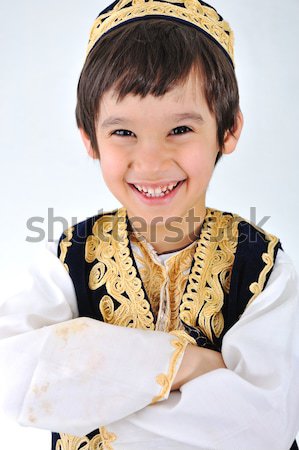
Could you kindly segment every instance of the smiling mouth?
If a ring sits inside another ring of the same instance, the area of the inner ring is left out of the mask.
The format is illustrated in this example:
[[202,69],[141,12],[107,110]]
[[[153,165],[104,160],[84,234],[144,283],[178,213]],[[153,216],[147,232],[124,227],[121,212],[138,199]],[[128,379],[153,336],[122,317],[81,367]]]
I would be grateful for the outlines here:
[[151,198],[154,199],[165,198],[169,196],[177,190],[186,180],[183,180],[176,183],[171,190],[168,189],[160,193],[153,193],[145,192],[142,190],[137,189],[137,188],[134,184],[130,184],[131,187],[140,195],[141,195],[146,198],[151,199]]

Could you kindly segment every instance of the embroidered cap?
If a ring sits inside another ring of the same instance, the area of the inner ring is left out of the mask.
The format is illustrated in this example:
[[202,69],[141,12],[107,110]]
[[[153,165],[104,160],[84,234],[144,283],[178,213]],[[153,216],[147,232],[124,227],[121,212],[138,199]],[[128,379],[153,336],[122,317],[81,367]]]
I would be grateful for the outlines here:
[[106,34],[111,30],[126,23],[142,19],[159,18],[181,22],[196,28],[217,44],[224,52],[234,67],[234,37],[233,32],[229,25],[218,13],[213,7],[202,1],[196,0],[178,0],[174,1],[170,0],[166,1],[162,0],[157,1],[153,0],[117,0],[111,4],[101,12],[95,21],[91,30],[87,51],[87,55],[102,36]]

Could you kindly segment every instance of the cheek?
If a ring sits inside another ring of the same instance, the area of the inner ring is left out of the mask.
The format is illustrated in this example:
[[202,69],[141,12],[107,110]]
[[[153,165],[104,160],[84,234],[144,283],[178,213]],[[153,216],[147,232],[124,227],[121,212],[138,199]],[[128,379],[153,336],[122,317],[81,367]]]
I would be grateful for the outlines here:
[[108,186],[115,183],[120,182],[124,179],[127,168],[127,162],[119,154],[117,155],[112,152],[108,152],[104,151],[102,155],[100,163],[101,165],[101,170],[105,181]]
[[210,148],[208,152],[203,149],[198,149],[195,151],[188,153],[188,157],[183,160],[184,162],[183,167],[186,173],[189,177],[194,179],[198,179],[198,182],[205,182],[205,180],[209,180],[213,172],[217,153],[212,151]]

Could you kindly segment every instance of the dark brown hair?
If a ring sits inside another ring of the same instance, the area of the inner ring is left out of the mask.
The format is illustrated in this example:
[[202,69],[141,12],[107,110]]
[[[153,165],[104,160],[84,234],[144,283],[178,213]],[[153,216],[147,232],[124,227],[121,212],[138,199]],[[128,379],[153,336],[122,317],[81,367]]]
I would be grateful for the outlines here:
[[[165,19],[156,18],[150,18],[127,23],[110,31],[99,40],[89,54],[82,70],[78,84],[77,97],[76,118],[78,127],[83,129],[90,139],[93,149],[99,158],[95,127],[102,95],[113,86],[117,94],[119,102],[129,93],[144,97],[149,94],[159,97],[186,80],[192,69],[197,69],[202,78],[204,95],[210,110],[215,116],[218,129],[218,142],[220,151],[224,146],[225,131],[233,132],[237,114],[239,110],[239,97],[237,81],[233,67],[221,48],[202,33],[191,26]],[[221,151],[217,156],[216,164],[221,156]]]

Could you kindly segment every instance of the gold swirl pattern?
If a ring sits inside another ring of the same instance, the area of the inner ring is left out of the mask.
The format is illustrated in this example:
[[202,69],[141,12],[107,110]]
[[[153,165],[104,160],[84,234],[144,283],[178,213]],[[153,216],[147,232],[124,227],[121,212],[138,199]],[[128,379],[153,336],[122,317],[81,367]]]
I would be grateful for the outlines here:
[[[249,289],[253,294],[253,295],[247,303],[246,308],[251,304],[262,291],[264,287],[267,275],[272,268],[274,264],[274,250],[279,241],[277,237],[271,234],[263,232],[265,237],[269,241],[268,244],[267,252],[262,254],[262,259],[265,264],[263,269],[259,275],[258,281],[250,284]],[[258,229],[260,228],[255,227]]]
[[[179,303],[172,296],[171,315],[169,330],[180,328],[179,319],[191,326],[199,328],[213,343],[213,335],[219,337],[224,327],[222,309],[224,298],[224,293],[229,291],[230,281],[238,239],[238,223],[242,219],[238,216],[207,208],[206,216],[202,228],[200,236],[196,246],[195,253],[190,248],[179,253],[169,272],[172,278],[176,278],[174,272],[178,267],[178,262],[184,261],[191,265],[193,257],[194,264],[189,276],[179,276],[177,280],[181,298]],[[89,275],[89,289],[96,290],[104,284],[108,293],[99,300],[99,308],[105,322],[121,326],[148,329],[155,329],[154,320],[150,304],[146,298],[142,283],[133,264],[130,253],[127,226],[126,208],[122,207],[113,214],[106,214],[97,220],[92,229],[93,234],[87,238],[85,256],[87,262],[94,263]],[[154,306],[156,313],[160,301],[158,281],[160,277],[152,288],[156,295]],[[179,312],[178,316],[174,317],[175,311]],[[186,285],[186,291],[183,296],[183,293]]]
[[157,262],[157,258],[154,256],[154,252],[145,241],[136,237],[136,233],[131,233],[130,238],[131,246],[135,249],[134,254],[135,259],[139,264],[138,269],[146,292],[148,296],[155,319],[157,319],[161,303],[165,300],[166,292],[161,292],[161,288],[166,282],[169,293],[169,310],[168,325],[162,330],[167,332],[179,329],[185,329],[179,318],[179,309],[192,263],[196,245],[196,242],[181,251],[167,260],[165,267],[161,262]]
[[[108,432],[108,430],[104,427],[100,427],[100,434],[102,442],[101,441],[102,447],[102,449],[97,447],[92,448],[89,450],[113,450],[113,448],[111,444],[113,442],[117,439],[116,435],[113,433]],[[95,439],[99,436],[95,436],[93,439],[97,440]]]
[[228,23],[222,19],[220,15],[211,7],[201,4],[199,0],[169,0],[166,2],[157,1],[153,0],[149,1],[143,0],[120,0],[110,11],[100,15],[95,21],[91,29],[87,52],[87,56],[100,37],[115,27],[127,21],[134,19],[152,15],[166,16],[171,18],[178,19],[196,26],[201,29],[217,41],[229,55],[232,61],[234,61],[234,37],[233,32]]
[[56,450],[89,450],[90,446],[89,447],[90,441],[86,436],[81,438],[63,433],[60,434],[60,438],[56,443]]
[[149,250],[147,243],[144,242],[138,239],[135,234],[131,234],[130,239],[131,245],[135,248],[139,250],[139,254],[135,250],[134,255],[135,260],[140,264],[139,271],[146,293],[147,291],[148,296],[155,319],[157,318],[160,306],[160,296],[161,292],[160,291],[161,287],[165,281],[165,271],[162,266],[157,264]]
[[196,340],[189,335],[185,330],[174,330],[169,333],[170,334],[177,337],[178,338],[184,341],[188,344],[198,345],[196,343]]
[[[107,214],[99,218],[94,225],[92,230],[93,234],[87,238],[85,256],[86,261],[90,263],[97,261],[90,271],[89,278],[89,289],[96,290],[104,284],[107,290],[107,294],[100,301],[99,307],[105,322],[116,325],[134,328],[149,329],[154,330],[154,318],[142,287],[142,282],[138,276],[130,254],[126,216],[126,208],[120,208],[115,215]],[[113,300],[115,300],[119,305],[116,309]]]
[[162,386],[160,394],[154,397],[151,403],[152,404],[156,403],[164,399],[167,394],[170,390],[175,375],[175,371],[179,359],[183,354],[188,343],[196,344],[195,340],[191,337],[183,330],[180,330],[169,332],[176,337],[171,343],[175,350],[171,358],[170,363],[169,369],[167,374],[159,374],[156,378],[157,383]]
[[105,427],[101,427],[99,430],[99,434],[95,435],[91,440],[87,436],[80,438],[68,434],[60,433],[60,439],[57,440],[55,450],[113,450],[111,443],[115,441],[116,437],[114,433],[109,433]]
[[186,292],[183,296],[182,303],[180,307],[180,318],[188,325],[199,328],[208,338],[213,343],[213,335],[219,337],[224,327],[224,320],[222,312],[222,308],[224,300],[224,291],[229,292],[230,281],[238,240],[238,224],[240,220],[237,215],[232,215],[224,214],[220,211],[214,210],[207,208],[207,214],[201,230],[201,234],[198,243],[194,257],[194,264],[190,273]]
[[[199,238],[194,247],[189,247],[170,258],[166,263],[169,267],[168,275],[177,285],[177,291],[173,298],[168,331],[177,338],[171,342],[174,349],[167,374],[159,374],[155,379],[161,387],[161,393],[153,398],[152,403],[163,400],[169,391],[174,377],[176,366],[188,343],[196,345],[196,341],[183,330],[179,329],[179,318],[188,325],[200,329],[213,343],[213,336],[219,337],[224,329],[224,320],[222,312],[224,293],[229,293],[231,278],[239,236],[238,225],[244,219],[234,214],[225,213],[208,207]],[[99,308],[105,322],[135,328],[154,329],[154,318],[150,308],[150,304],[146,299],[142,284],[134,265],[130,250],[127,227],[128,221],[125,208],[120,208],[114,213],[105,214],[97,220],[92,229],[92,234],[86,239],[85,258],[88,263],[94,263],[89,274],[89,287],[94,291],[105,284],[107,295],[103,295],[99,302]],[[56,445],[56,450],[113,450],[111,444],[117,437],[101,426],[98,434],[90,440],[87,436],[80,438],[62,433]],[[265,265],[259,274],[258,280],[250,284],[249,288],[253,295],[248,304],[249,305],[264,288],[266,277],[274,264],[274,252],[279,239],[252,224],[268,241],[267,251],[261,255]],[[153,270],[154,264],[146,245],[135,239],[142,251],[140,259],[148,273],[157,275],[157,280],[147,278],[145,284],[151,293],[156,295],[153,309],[157,313],[159,305],[159,281],[164,281],[165,275]],[[74,227],[65,232],[66,238],[60,243],[61,253],[60,259],[65,262],[67,250],[71,243]],[[187,266],[192,267],[188,277],[186,274]],[[179,308],[178,297],[181,297],[181,303]],[[181,276],[175,277],[177,271]],[[115,300],[119,306],[115,307]]]
[[195,245],[187,248],[183,250],[172,259],[169,259],[166,264],[169,266],[169,275],[170,281],[169,288],[170,304],[169,331],[184,329],[184,327],[180,319],[179,311],[183,296],[189,276],[192,263],[197,245],[195,242]]
[[60,256],[59,258],[62,263],[67,271],[68,272],[69,272],[69,268],[65,261],[68,249],[72,244],[71,239],[72,241],[73,235],[74,227],[69,227],[64,233],[66,237],[60,242]]

